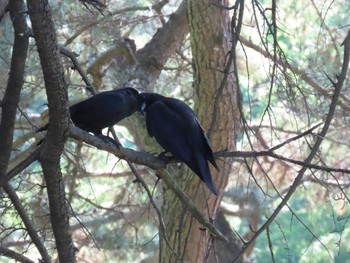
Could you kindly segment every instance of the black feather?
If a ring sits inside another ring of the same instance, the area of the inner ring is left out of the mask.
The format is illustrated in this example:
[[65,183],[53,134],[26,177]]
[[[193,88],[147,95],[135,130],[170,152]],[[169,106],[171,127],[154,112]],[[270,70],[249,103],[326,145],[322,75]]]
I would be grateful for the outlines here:
[[[74,125],[84,130],[92,133],[98,136],[102,135],[102,131],[104,128],[112,126],[140,109],[140,102],[141,102],[138,91],[132,88],[124,88],[110,91],[102,92],[76,104],[73,105],[69,108],[72,121],[73,121]],[[37,132],[47,130],[48,125],[38,129]]]
[[218,193],[213,183],[207,160],[209,160],[217,169],[218,167],[214,159],[211,147],[202,127],[199,122],[196,115],[190,107],[180,100],[172,98],[165,97],[155,93],[140,93],[142,101],[141,109],[146,112],[146,122],[147,130],[150,136],[154,137],[163,148],[174,155],[178,159],[187,164],[200,178],[216,196]]

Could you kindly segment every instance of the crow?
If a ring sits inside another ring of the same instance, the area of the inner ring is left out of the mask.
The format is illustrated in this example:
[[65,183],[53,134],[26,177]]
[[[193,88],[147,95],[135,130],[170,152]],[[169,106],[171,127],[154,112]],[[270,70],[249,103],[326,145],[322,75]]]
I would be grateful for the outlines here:
[[146,125],[148,133],[151,137],[155,137],[158,143],[164,148],[166,152],[170,152],[176,158],[188,165],[200,178],[207,186],[216,196],[218,193],[213,183],[207,160],[208,159],[218,171],[218,167],[214,159],[212,149],[208,139],[194,111],[186,104],[180,100],[173,98],[165,97],[159,94],[153,93],[140,93],[142,103],[141,106],[141,112],[146,112]]
[[[138,90],[128,87],[110,91],[102,92],[87,99],[73,105],[69,108],[71,119],[75,126],[76,126],[99,137],[110,140],[112,139],[102,134],[102,130],[107,127],[110,127],[137,111],[140,111],[141,101]],[[38,129],[37,132],[47,130],[48,125]]]

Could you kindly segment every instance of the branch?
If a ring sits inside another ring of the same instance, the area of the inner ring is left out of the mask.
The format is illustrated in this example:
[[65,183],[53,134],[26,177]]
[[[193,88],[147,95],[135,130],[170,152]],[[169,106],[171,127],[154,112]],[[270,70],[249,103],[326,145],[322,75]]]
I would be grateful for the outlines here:
[[311,134],[313,130],[314,130],[323,124],[321,123],[319,124],[318,124],[313,127],[302,133],[297,135],[297,136],[291,138],[280,144],[269,149],[269,151],[274,151],[293,141],[294,141],[307,135],[307,134]]
[[163,159],[155,157],[147,153],[134,151],[134,150],[121,147],[117,148],[113,143],[105,141],[82,130],[76,127],[72,126],[69,129],[69,136],[75,139],[83,141],[96,147],[96,148],[101,149],[113,154],[117,157],[125,160],[129,162],[134,163],[145,165],[153,169],[157,170],[161,175],[161,176],[168,187],[173,190],[177,197],[178,197],[185,207],[187,207],[193,216],[202,224],[215,236],[224,241],[227,241],[227,238],[212,224],[204,217],[194,204],[189,198],[179,187],[169,174],[161,168],[165,168],[166,163]]
[[26,257],[21,254],[18,253],[14,251],[4,247],[0,246],[0,255],[10,258],[14,259],[16,262],[29,263],[33,263],[35,262]]
[[11,202],[19,215],[21,217],[22,221],[25,226],[26,230],[39,252],[42,257],[42,262],[48,263],[52,260],[51,259],[44,245],[39,236],[37,231],[34,227],[31,221],[26,212],[24,207],[21,202],[18,196],[10,184],[6,183],[3,187],[11,201]]
[[[225,67],[223,72],[224,74],[219,86],[216,92],[214,100],[213,113],[212,112],[211,122],[207,134],[209,141],[215,128],[215,125],[217,121],[217,115],[219,111],[219,105],[221,101],[221,97],[224,89],[227,85],[228,78],[233,69],[234,75],[234,79],[239,87],[238,81],[239,81],[236,62],[236,47],[238,42],[243,21],[244,5],[244,1],[236,1],[234,8],[234,12],[233,16],[231,20],[231,40],[232,44],[229,52],[229,56],[226,62]],[[240,104],[238,99],[237,101],[239,105]],[[241,108],[241,106],[238,107]]]
[[[131,52],[136,51],[136,50],[130,50],[129,45],[133,46],[130,44],[131,40],[127,39],[122,39],[124,40],[118,40],[114,46],[106,51],[97,58],[91,65],[87,70],[87,73],[91,75],[93,79],[93,84],[98,90],[101,86],[102,82],[102,78],[104,74],[103,71],[103,67],[111,61],[117,57],[121,56],[125,59],[124,63],[129,64],[134,64],[134,59],[133,55],[135,55]],[[136,49],[136,45],[135,48]]]
[[113,17],[119,14],[125,15],[127,12],[148,11],[154,9],[154,8],[147,6],[143,6],[137,7],[139,6],[135,6],[133,7],[129,7],[123,8],[116,10],[113,12],[94,21],[89,23],[90,24],[85,24],[70,37],[69,37],[63,45],[63,46],[67,46],[70,44],[85,31],[97,25],[102,24],[107,20],[109,21],[113,20],[116,25],[120,20],[120,19]]
[[76,57],[79,56],[75,53],[70,51],[66,48],[62,46],[59,46],[60,53],[70,58],[74,66],[72,69],[77,70],[80,75],[87,86],[85,88],[91,92],[91,94],[95,94],[96,93],[95,88],[91,82],[88,78],[83,70],[80,65]]
[[145,46],[145,47],[137,51],[136,55],[137,61],[141,64],[137,69],[138,77],[143,87],[147,90],[151,90],[154,83],[158,78],[162,70],[164,65],[171,55],[180,47],[189,31],[189,28],[187,16],[187,1],[183,0],[176,12],[172,14],[167,22],[154,34],[152,38]]
[[102,10],[106,8],[107,6],[104,4],[99,0],[80,0],[78,1],[82,2],[85,7],[92,13],[93,13],[90,9],[88,5],[90,5],[97,10],[102,14]]
[[139,152],[131,149],[125,148],[121,146],[118,148],[112,143],[99,138],[93,135],[89,134],[89,133],[74,126],[70,126],[68,132],[68,136],[77,140],[82,141],[89,144],[94,146],[98,149],[104,150],[112,154],[121,159],[134,163],[138,164],[145,165],[155,170],[160,169],[165,167],[166,163],[165,161],[152,155],[145,152]]
[[30,153],[30,155],[16,166],[13,169],[6,173],[6,175],[2,178],[0,178],[0,187],[2,187],[9,181],[13,178],[20,173],[29,166],[29,165],[38,160],[40,149],[41,148],[37,148],[34,152]]
[[3,0],[5,1],[1,1],[0,4],[0,23],[4,17],[9,10],[9,6],[8,2],[10,1],[6,0]]
[[[295,74],[297,75],[304,81],[316,90],[322,95],[325,97],[329,98],[331,97],[330,92],[322,87],[303,70],[302,70],[295,66],[291,65],[286,61],[281,59],[274,59],[274,56],[251,41],[241,36],[240,37],[240,41],[246,46],[255,50],[255,51],[272,60],[279,65],[290,70]],[[347,111],[350,111],[350,106],[340,101],[337,101],[338,105],[342,108]],[[350,99],[342,93],[340,93],[340,97],[346,102],[350,104]]]
[[[127,161],[133,163],[144,165],[155,170],[165,168],[167,164],[171,163],[180,162],[174,158],[165,159],[159,158],[145,152],[140,152],[130,149],[122,147],[116,148],[114,144],[105,141],[74,126],[70,126],[68,133],[71,138],[87,143],[96,147],[97,149],[104,150],[114,155],[119,158]],[[310,162],[291,159],[274,153],[274,149],[278,149],[286,144],[309,134],[320,125],[316,125],[310,129],[289,139],[286,141],[268,150],[258,151],[223,151],[214,153],[215,158],[225,157],[242,158],[254,158],[266,156],[298,165],[310,169],[315,169],[327,172],[336,172],[350,174],[350,169],[344,169],[328,167],[309,163]]]
[[24,15],[22,12],[24,5],[23,1],[19,0],[12,0],[8,5],[14,29],[14,39],[10,70],[5,92],[2,100],[1,105],[0,135],[0,180],[3,180],[8,167],[12,148],[13,138],[17,107],[20,99],[20,92],[23,85],[25,65],[27,54],[29,39],[28,41],[27,28]]
[[160,226],[161,233],[162,233],[166,243],[171,251],[175,256],[176,258],[180,260],[180,257],[173,248],[170,243],[167,236],[166,235],[166,226],[161,212],[159,208],[156,204],[152,196],[152,194],[148,187],[146,183],[140,175],[137,170],[134,164],[129,162],[128,163],[128,164],[130,168],[139,182],[140,182],[146,191],[152,205],[157,213]]
[[[121,159],[123,159],[132,163],[143,165],[155,170],[165,168],[168,163],[180,162],[174,158],[166,160],[154,156],[145,152],[140,152],[130,149],[122,147],[118,149],[114,145],[84,131],[79,128],[71,125],[67,133],[70,137],[79,141],[82,141],[90,145],[94,146],[98,149],[106,151]],[[309,164],[304,161],[295,160],[273,153],[271,149],[279,148],[280,145],[285,145],[285,141],[279,145],[275,146],[268,150],[260,151],[222,151],[213,153],[215,158],[225,157],[242,158],[254,158],[267,156],[302,166],[305,166],[310,169],[316,169],[328,172],[336,172],[350,174],[350,169],[342,169],[323,166],[313,164]],[[40,148],[38,148],[28,156],[28,157],[6,174],[4,178],[0,180],[0,187],[13,178],[38,159]],[[302,133],[303,137],[317,127],[313,127],[307,131]],[[301,136],[299,135],[287,140],[289,142]],[[109,172],[107,176],[112,176]],[[98,176],[104,176],[103,174]]]
[[268,156],[280,160],[299,165],[306,168],[310,169],[314,169],[321,170],[327,172],[336,172],[350,174],[350,169],[345,169],[335,168],[317,165],[309,163],[305,161],[301,161],[288,158],[277,154],[273,152],[291,142],[301,138],[309,134],[312,134],[312,131],[319,127],[322,124],[318,124],[304,132],[301,133],[275,146],[267,150],[259,151],[229,151],[231,152],[225,151],[213,153],[215,158],[222,157],[246,158],[254,158]]
[[177,184],[170,174],[165,170],[163,169],[158,171],[160,175],[160,176],[168,187],[172,190],[182,203],[190,212],[195,219],[209,230],[213,236],[227,243],[229,242],[227,238],[211,223],[203,215],[192,201]]
[[55,28],[52,19],[51,9],[48,0],[28,0],[27,3],[34,36],[38,52],[43,73],[48,102],[49,112],[49,125],[46,137],[43,143],[40,147],[40,153],[39,158],[43,171],[47,189],[49,203],[51,224],[55,239],[59,260],[61,262],[76,262],[75,250],[69,228],[69,216],[65,193],[64,182],[60,165],[60,160],[66,138],[65,133],[69,125],[69,112],[67,103],[68,99],[67,88],[67,84],[64,78],[64,70],[61,61]]
[[225,151],[213,153],[215,158],[222,157],[246,158],[253,158],[267,156],[280,160],[295,164],[304,167],[308,169],[314,169],[321,170],[327,172],[336,172],[350,174],[350,170],[348,169],[335,168],[317,165],[316,164],[312,164],[306,161],[301,161],[288,158],[285,157],[281,155],[276,154],[269,150],[265,150],[267,151],[231,151],[229,152]]
[[[334,115],[336,106],[339,98],[341,89],[346,77],[346,73],[348,69],[349,65],[350,53],[350,30],[343,43],[344,47],[344,58],[342,67],[340,75],[337,78],[337,82],[335,83],[332,81],[335,90],[329,110],[322,130],[317,138],[315,143],[305,163],[310,164],[313,159],[316,155],[325,136],[326,135]],[[272,223],[277,216],[293,194],[302,180],[307,168],[305,165],[299,172],[288,192],[284,197],[281,202],[272,214],[264,224],[257,230],[255,234],[244,246],[238,257],[234,261],[243,254],[245,250],[250,244],[254,242],[261,233],[266,230],[268,226]]]

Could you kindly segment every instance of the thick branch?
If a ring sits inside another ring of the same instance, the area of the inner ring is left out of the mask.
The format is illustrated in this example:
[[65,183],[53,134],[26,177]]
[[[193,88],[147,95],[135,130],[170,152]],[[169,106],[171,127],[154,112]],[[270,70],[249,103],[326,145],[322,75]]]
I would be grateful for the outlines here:
[[[106,151],[121,159],[134,163],[146,166],[155,170],[164,168],[169,163],[179,162],[173,158],[165,160],[154,156],[145,152],[140,152],[130,149],[122,147],[118,149],[114,145],[88,133],[74,126],[70,126],[68,133],[70,137],[94,146],[98,149]],[[222,151],[214,153],[214,157],[217,158],[223,157],[225,158],[229,157],[238,158],[254,158],[268,156],[280,160],[307,167],[307,168],[319,170],[327,172],[336,172],[350,174],[350,170],[323,166],[307,163],[304,161],[287,158],[281,155],[274,153],[273,149],[280,148],[281,145],[285,145],[286,141],[268,150],[258,151]],[[10,180],[25,169],[32,163],[38,159],[40,148],[38,148],[28,156],[28,157],[6,174],[2,181],[0,179],[0,187]],[[314,129],[315,127],[303,133],[287,140],[289,142],[306,135]],[[112,176],[109,172],[107,176]]]
[[76,262],[75,251],[69,229],[69,219],[63,180],[60,165],[60,157],[63,150],[66,138],[65,133],[68,128],[69,120],[69,113],[67,103],[68,99],[67,92],[67,84],[64,78],[64,71],[61,64],[55,29],[51,17],[51,10],[47,0],[28,0],[28,7],[34,35],[38,51],[43,72],[48,101],[49,113],[49,125],[47,135],[41,147],[39,159],[43,169],[48,195],[52,227],[56,241],[56,245],[60,262]]
[[23,84],[25,64],[28,47],[28,39],[26,23],[22,12],[24,3],[20,0],[10,1],[9,7],[14,29],[14,40],[9,77],[3,99],[1,103],[2,111],[1,115],[0,130],[0,180],[2,180],[5,175],[8,165],[12,148],[12,145],[17,106],[20,98],[20,94]]
[[143,152],[138,152],[134,150],[122,147],[117,148],[113,143],[105,141],[78,128],[74,126],[70,126],[68,132],[69,136],[77,140],[82,141],[89,144],[94,146],[99,149],[101,149],[113,154],[117,157],[133,163],[145,165],[153,169],[160,169],[165,167],[165,161],[150,154]]
[[33,263],[35,262],[26,257],[14,251],[4,247],[0,246],[0,255],[10,258],[14,259],[16,262],[27,263]]
[[139,76],[144,82],[144,87],[150,87],[157,79],[165,63],[172,54],[180,47],[189,31],[187,15],[186,0],[183,0],[176,12],[171,15],[167,23],[160,28],[146,46],[138,51],[136,55],[138,62],[140,63],[142,72]]
[[120,40],[111,48],[99,56],[92,64],[87,70],[87,73],[91,75],[93,79],[94,85],[98,90],[101,86],[102,82],[102,78],[104,74],[103,71],[103,67],[111,61],[117,57],[122,57],[125,59],[125,63],[128,64],[134,64],[134,54],[131,52],[135,52],[136,50],[129,50],[130,42],[133,43],[131,40],[125,39],[124,40]]
[[9,181],[14,177],[20,173],[31,164],[36,161],[38,160],[40,149],[38,148],[33,152],[15,167],[13,169],[6,173],[6,174],[4,177],[0,178],[0,187],[2,187]]

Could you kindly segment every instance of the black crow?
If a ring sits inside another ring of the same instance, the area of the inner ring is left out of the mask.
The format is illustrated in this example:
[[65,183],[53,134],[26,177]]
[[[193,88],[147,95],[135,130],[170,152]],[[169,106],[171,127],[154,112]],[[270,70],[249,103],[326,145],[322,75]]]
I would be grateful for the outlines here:
[[[122,88],[115,90],[102,92],[87,99],[70,106],[70,115],[74,125],[97,136],[108,138],[110,138],[101,134],[104,128],[112,126],[135,112],[140,110],[141,101],[137,90],[132,88]],[[37,132],[47,130],[48,126],[47,125],[37,130]]]
[[140,96],[142,101],[141,110],[146,112],[146,125],[148,133],[151,137],[155,137],[159,144],[168,152],[172,153],[176,158],[185,163],[192,169],[216,196],[218,193],[213,183],[207,160],[211,162],[216,169],[218,168],[213,156],[212,150],[208,139],[195,113],[190,107],[180,100],[172,98],[165,97],[155,93],[141,93]]

